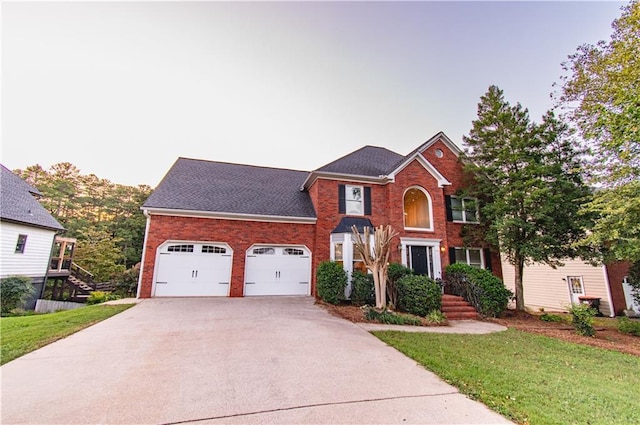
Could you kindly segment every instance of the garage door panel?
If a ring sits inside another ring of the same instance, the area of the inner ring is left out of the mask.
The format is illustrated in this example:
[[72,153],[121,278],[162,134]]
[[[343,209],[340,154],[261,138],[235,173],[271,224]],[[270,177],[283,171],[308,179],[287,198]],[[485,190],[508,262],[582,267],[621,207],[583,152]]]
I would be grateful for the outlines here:
[[310,283],[311,261],[309,252],[306,248],[294,247],[254,247],[247,252],[245,274],[245,296],[260,295],[310,295]]
[[169,248],[165,246],[158,256],[156,264],[157,270],[155,284],[154,296],[228,296],[232,263],[232,255],[227,247],[218,246],[214,250],[212,245],[192,244],[191,249],[180,252],[167,252]]

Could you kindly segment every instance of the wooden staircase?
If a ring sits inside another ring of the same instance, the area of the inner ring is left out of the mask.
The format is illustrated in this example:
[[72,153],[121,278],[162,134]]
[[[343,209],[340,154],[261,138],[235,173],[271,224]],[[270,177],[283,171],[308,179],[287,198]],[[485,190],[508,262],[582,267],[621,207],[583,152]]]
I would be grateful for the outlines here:
[[477,320],[479,317],[477,312],[473,306],[472,306],[461,297],[447,294],[442,294],[442,303],[441,310],[447,318],[449,320]]

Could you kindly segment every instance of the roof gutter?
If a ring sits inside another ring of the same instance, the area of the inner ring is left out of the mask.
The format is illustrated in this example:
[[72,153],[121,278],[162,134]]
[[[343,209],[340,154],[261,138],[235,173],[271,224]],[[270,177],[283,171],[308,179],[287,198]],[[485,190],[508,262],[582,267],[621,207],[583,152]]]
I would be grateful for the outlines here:
[[372,176],[356,175],[340,173],[319,171],[312,171],[304,182],[299,191],[303,191],[307,189],[319,178],[330,180],[336,180],[374,184],[378,184],[382,185],[388,183],[393,180],[388,175],[382,175],[374,177]]
[[155,208],[146,208],[142,207],[143,213],[148,217],[151,215],[176,216],[198,218],[207,218],[229,220],[250,221],[269,222],[288,223],[311,224],[316,224],[317,218],[313,217],[296,217],[269,215],[218,212],[189,210]]

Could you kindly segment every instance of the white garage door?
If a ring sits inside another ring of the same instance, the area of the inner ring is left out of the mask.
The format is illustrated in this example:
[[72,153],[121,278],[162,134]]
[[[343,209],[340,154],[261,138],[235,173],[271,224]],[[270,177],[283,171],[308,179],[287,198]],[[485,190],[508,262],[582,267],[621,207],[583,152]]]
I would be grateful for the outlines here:
[[226,244],[206,243],[181,243],[168,243],[160,248],[156,261],[156,274],[154,296],[160,297],[165,296],[228,296],[231,276],[232,258],[232,250]]
[[309,250],[305,247],[293,246],[254,246],[247,251],[245,270],[245,287],[244,296],[261,295],[310,295],[311,258]]

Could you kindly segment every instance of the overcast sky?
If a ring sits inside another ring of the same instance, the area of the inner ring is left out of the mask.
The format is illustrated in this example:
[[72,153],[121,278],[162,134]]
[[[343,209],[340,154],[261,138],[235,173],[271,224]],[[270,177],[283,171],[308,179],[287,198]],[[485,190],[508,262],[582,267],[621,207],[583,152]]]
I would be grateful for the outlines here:
[[2,2],[1,161],[10,170],[40,163],[45,169],[58,162],[71,162],[85,174],[92,173],[120,184],[156,186],[178,156],[304,170],[312,170],[365,145],[383,146],[404,155],[441,130],[460,146],[471,125],[480,98],[492,83],[503,89],[507,100],[524,104],[536,122],[552,104],[549,95],[562,72],[561,63],[582,44],[610,38],[612,21],[620,15],[621,2],[140,2]]

